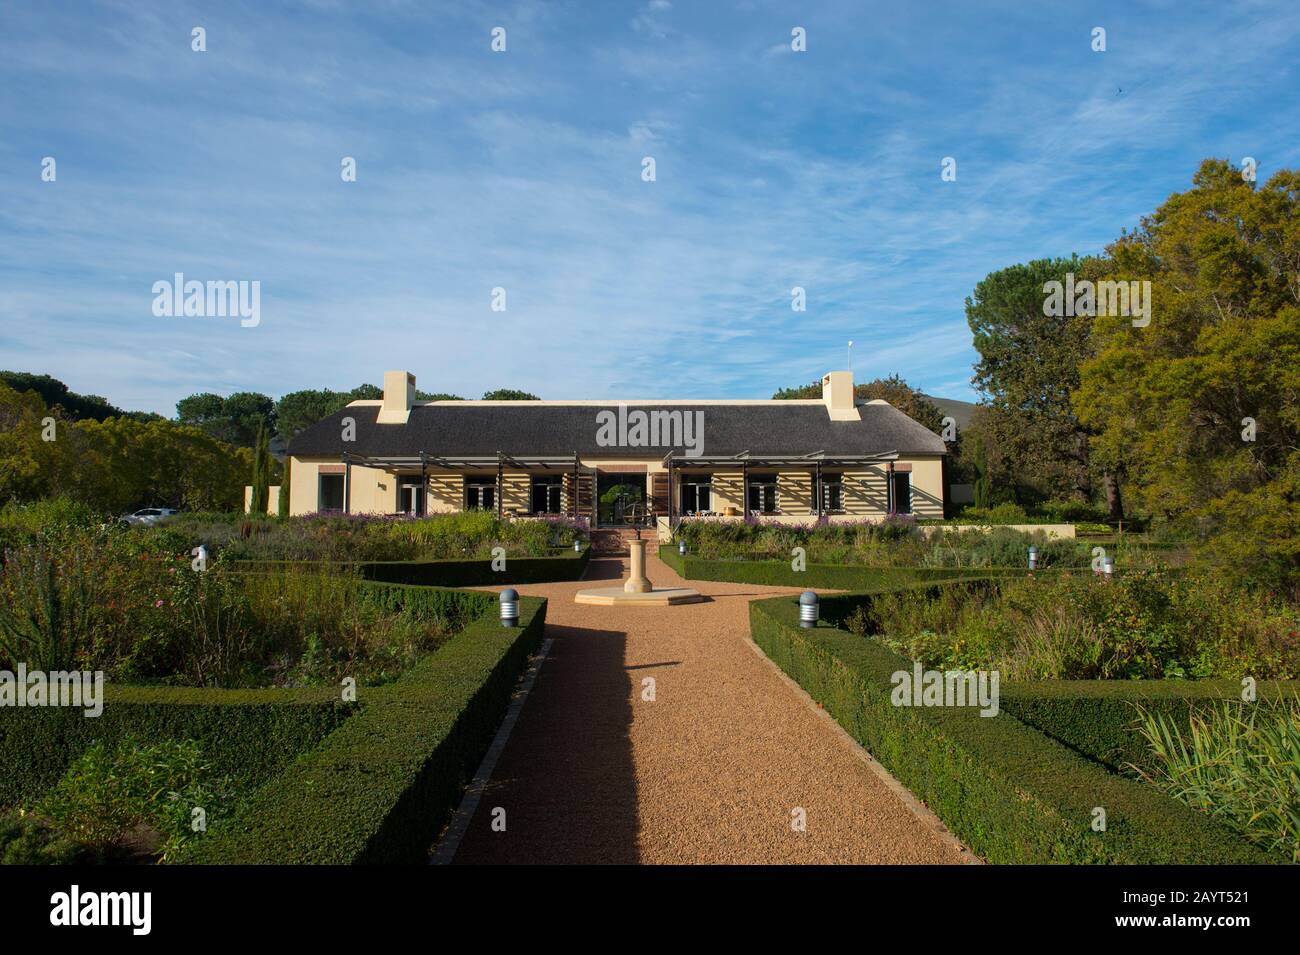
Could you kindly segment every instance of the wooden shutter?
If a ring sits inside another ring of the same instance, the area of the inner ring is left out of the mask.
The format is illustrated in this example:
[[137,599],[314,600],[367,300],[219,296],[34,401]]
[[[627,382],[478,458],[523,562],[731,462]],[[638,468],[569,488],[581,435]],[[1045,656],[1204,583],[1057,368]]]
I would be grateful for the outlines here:
[[657,517],[667,517],[669,513],[669,485],[667,472],[656,472],[651,475],[651,505]]

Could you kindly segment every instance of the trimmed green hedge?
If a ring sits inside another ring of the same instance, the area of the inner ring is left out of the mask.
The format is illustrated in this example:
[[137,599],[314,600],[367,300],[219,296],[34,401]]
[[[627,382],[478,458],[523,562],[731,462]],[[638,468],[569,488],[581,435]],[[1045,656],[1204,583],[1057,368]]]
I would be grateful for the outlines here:
[[247,799],[237,816],[197,842],[185,862],[262,864],[422,863],[491,741],[509,703],[515,684],[543,636],[546,602],[538,598],[520,598],[520,627],[504,629],[493,615],[480,618],[389,686],[358,690],[361,710],[315,749],[302,755]]
[[339,727],[355,708],[341,702],[338,688],[226,690],[202,688],[168,688],[105,684],[103,713],[97,717],[85,717],[80,707],[4,708],[0,713],[0,806],[20,804],[40,795],[57,783],[77,757],[95,741],[113,742],[129,735],[141,740],[197,739],[218,774],[229,774],[239,788],[255,786],[276,773],[298,753],[313,747]]
[[[1112,773],[1003,710],[997,717],[981,717],[975,708],[897,707],[891,703],[891,674],[912,664],[877,642],[821,624],[812,630],[799,628],[797,601],[783,597],[750,603],[751,632],[757,645],[829,712],[834,718],[977,853],[994,863],[1210,864],[1284,862],[1251,846],[1237,834],[1141,782]],[[1107,811],[1107,831],[1091,831],[1093,807]]]
[[[1241,684],[1221,679],[1169,680],[1049,680],[1008,683],[1000,686],[1001,709],[1114,771],[1133,775],[1133,766],[1150,769],[1153,757],[1143,738],[1135,730],[1139,708],[1162,714],[1180,729],[1186,729],[1196,709],[1229,701],[1240,702]],[[853,612],[870,604],[874,594],[868,592],[821,595],[819,609],[820,619],[839,628]],[[1300,681],[1260,681],[1256,687],[1260,703],[1300,696]],[[964,581],[944,581],[916,586],[930,598],[938,597],[942,588],[958,583],[967,584],[984,580],[994,587],[994,578],[973,577]],[[906,584],[878,587],[876,591],[910,589]]]
[[[684,558],[678,554],[676,545],[664,544],[659,547],[659,557],[686,580],[702,580],[852,591],[861,593],[908,586],[962,580],[1028,576],[1028,569],[1019,567],[878,567],[859,565],[809,563],[803,573],[793,570],[789,561],[704,559],[687,554]],[[1067,573],[1088,573],[1088,568],[1046,567],[1033,572],[1039,577]],[[1181,574],[1182,568],[1166,568],[1165,574]],[[1127,573],[1126,569],[1116,568],[1115,575]]]
[[360,581],[358,592],[362,601],[389,612],[398,612],[407,609],[452,620],[468,620],[489,612],[496,612],[499,598],[495,593],[407,584]]
[[505,571],[493,571],[491,558],[390,561],[364,561],[349,565],[328,561],[272,561],[256,560],[238,561],[234,564],[251,572],[273,569],[309,570],[323,566],[335,567],[354,566],[362,577],[373,582],[451,588],[461,587],[540,583],[577,580],[583,576],[590,559],[590,544],[585,544],[581,552],[565,550],[549,556],[537,557],[513,557],[507,554]]
[[505,570],[493,571],[491,559],[369,562],[359,564],[362,575],[369,580],[389,583],[451,587],[540,583],[577,580],[583,576],[590,558],[589,544],[581,552],[567,551],[553,556],[537,557],[512,557],[507,554]]
[[[676,545],[663,544],[659,549],[660,558],[686,580],[701,580],[860,591],[892,588],[926,582],[1001,576],[1023,576],[1029,572],[1025,568],[964,568],[874,567],[855,565],[809,563],[803,573],[793,570],[789,561],[761,560],[726,560],[704,559],[687,554],[684,558],[678,554]],[[1040,574],[1060,571],[1042,570]]]
[[[1131,765],[1150,770],[1153,757],[1143,737],[1135,729],[1138,705],[1148,712],[1161,714],[1185,731],[1194,712],[1228,701],[1240,704],[1241,685],[1230,680],[1190,680],[1038,681],[1009,684],[1001,688],[1001,707],[1025,723],[1035,727],[1064,744],[1118,772],[1132,773]],[[1261,681],[1256,688],[1260,704],[1295,697],[1300,691],[1300,683],[1292,681]]]

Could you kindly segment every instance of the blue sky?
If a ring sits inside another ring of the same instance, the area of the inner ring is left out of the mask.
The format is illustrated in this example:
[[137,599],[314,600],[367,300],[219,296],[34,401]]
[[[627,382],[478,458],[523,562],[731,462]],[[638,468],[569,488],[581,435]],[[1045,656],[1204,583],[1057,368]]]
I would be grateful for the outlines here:
[[[1289,3],[767,3],[761,2],[253,3],[43,2],[0,5],[0,367],[51,374],[124,407],[173,413],[176,399],[195,392],[350,387],[398,367],[416,372],[421,389],[477,396],[490,387],[521,387],[547,398],[760,397],[843,366],[849,338],[858,380],[897,372],[934,395],[971,399],[972,348],[962,302],[987,272],[1036,257],[1098,250],[1187,183],[1203,157],[1257,158],[1260,178],[1300,163],[1300,5]],[[261,281],[261,325],[245,329],[234,319],[154,317],[152,284],[179,272],[196,279]],[[807,53],[789,50],[794,26],[806,28]],[[357,158],[357,182],[341,181],[342,157]],[[791,311],[790,289],[807,289],[807,312]],[[191,51],[192,27],[206,29],[207,53]],[[1106,28],[1107,52],[1091,51],[1092,27]],[[657,182],[641,181],[642,157],[656,158]],[[56,157],[57,181],[40,181],[44,156]],[[494,26],[506,28],[506,53],[489,49]],[[957,181],[940,181],[944,156],[957,159]],[[491,289],[506,288],[507,311],[490,310]]]

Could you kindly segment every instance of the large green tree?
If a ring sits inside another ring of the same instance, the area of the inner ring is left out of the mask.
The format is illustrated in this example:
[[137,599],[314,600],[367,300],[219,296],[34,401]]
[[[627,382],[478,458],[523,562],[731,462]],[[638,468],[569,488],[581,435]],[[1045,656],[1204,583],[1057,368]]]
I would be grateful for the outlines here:
[[[884,400],[936,433],[942,433],[944,415],[938,407],[921,393],[914,389],[897,373],[885,378],[878,378],[855,385],[854,392],[856,399],[865,401],[879,399]],[[821,381],[816,381],[806,385],[780,389],[772,395],[774,400],[820,399],[823,393]]]
[[92,419],[101,421],[126,414],[123,410],[112,405],[105,398],[95,395],[83,395],[70,391],[65,383],[47,374],[38,375],[25,372],[0,371],[0,381],[16,391],[34,391],[39,395],[47,407],[61,409],[66,416],[73,420]]
[[1144,328],[1121,316],[1100,317],[1095,322],[1096,355],[1084,364],[1072,405],[1081,420],[1097,433],[1091,443],[1094,456],[1127,476],[1126,491],[1141,506],[1212,539],[1215,553],[1224,564],[1251,567],[1295,580],[1300,574],[1300,171],[1280,171],[1258,189],[1227,161],[1210,160],[1202,164],[1189,191],[1173,195],[1132,233],[1109,247],[1104,269],[1108,278],[1152,282],[1152,314]]
[[[276,432],[282,441],[287,442],[307,427],[341,410],[354,400],[382,400],[382,388],[368,384],[363,384],[349,391],[337,391],[326,389],[302,390],[285,394],[275,405]],[[416,391],[416,399],[423,401],[446,400],[464,400],[455,394]]]
[[211,393],[194,394],[177,402],[177,418],[181,423],[197,427],[221,441],[250,449],[254,446],[259,429],[273,429],[275,425],[275,402],[264,394],[249,392],[238,392],[226,397]]
[[486,392],[483,396],[483,400],[506,401],[531,401],[540,400],[538,396],[527,392],[515,389],[503,388]]
[[[966,315],[979,356],[972,381],[986,396],[987,411],[979,417],[980,439],[986,454],[996,449],[995,483],[1012,482],[1022,493],[1044,497],[1070,497],[1088,502],[1092,498],[1096,473],[1089,456],[1089,429],[1075,413],[1071,399],[1079,384],[1079,368],[1092,352],[1091,316],[1045,315],[1046,284],[1066,281],[1069,273],[1082,280],[1096,273],[1097,263],[1074,256],[1068,258],[1040,259],[993,272],[978,284],[966,302]],[[1123,517],[1114,477],[1108,472],[1101,475],[1106,485],[1113,518]]]
[[160,418],[141,420],[128,416],[71,421],[60,408],[48,409],[35,391],[17,392],[0,383],[0,502],[25,502],[64,494],[106,514],[119,514],[149,505],[167,505],[198,509],[235,509],[242,506],[244,484],[251,465],[251,451],[231,447],[199,429]]

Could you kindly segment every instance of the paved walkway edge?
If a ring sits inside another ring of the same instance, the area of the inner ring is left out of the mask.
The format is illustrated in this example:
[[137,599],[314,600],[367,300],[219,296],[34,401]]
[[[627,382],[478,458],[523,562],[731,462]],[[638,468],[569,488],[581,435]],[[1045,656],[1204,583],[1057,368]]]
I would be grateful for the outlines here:
[[446,865],[451,864],[473,817],[492,774],[553,642],[553,638],[546,638],[537,654],[530,663],[519,688],[509,706],[505,717],[441,840],[429,859],[429,865]]
[[976,855],[949,830],[939,817],[919,800],[881,764],[793,679],[763,652],[761,648],[750,638],[746,638],[746,642],[752,650],[800,700],[803,704],[830,728],[831,732],[859,758],[869,769],[918,819],[921,823],[957,848],[963,854],[963,864],[983,865],[985,861]]

